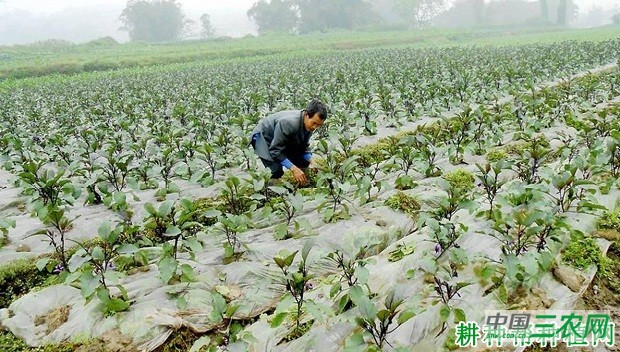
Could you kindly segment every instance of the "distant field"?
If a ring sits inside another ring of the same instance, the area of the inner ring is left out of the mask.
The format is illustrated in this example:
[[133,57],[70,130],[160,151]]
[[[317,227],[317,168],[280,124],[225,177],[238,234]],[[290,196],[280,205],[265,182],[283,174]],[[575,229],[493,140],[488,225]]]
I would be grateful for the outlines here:
[[584,30],[570,30],[553,28],[542,31],[538,29],[528,31],[504,29],[407,31],[371,32],[338,32],[300,36],[280,35],[161,44],[132,43],[124,44],[109,43],[103,40],[77,45],[60,42],[52,42],[27,46],[0,47],[0,82],[32,77],[39,77],[54,74],[69,74],[176,63],[238,59],[267,56],[276,54],[308,52],[319,53],[337,50],[348,50],[375,47],[409,46],[420,47],[456,45],[462,44],[495,45],[526,44],[536,42],[547,43],[564,40],[583,40],[600,41],[618,37],[618,29],[612,27]]

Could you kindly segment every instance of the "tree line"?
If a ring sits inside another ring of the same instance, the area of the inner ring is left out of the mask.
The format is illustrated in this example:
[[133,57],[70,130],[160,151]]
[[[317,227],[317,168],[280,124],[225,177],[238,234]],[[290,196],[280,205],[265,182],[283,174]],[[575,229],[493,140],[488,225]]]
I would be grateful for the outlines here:
[[[384,28],[396,23],[402,28],[419,29],[431,26],[434,19],[438,23],[442,21],[456,27],[480,26],[501,24],[506,14],[515,19],[518,11],[524,16],[532,16],[532,6],[538,9],[541,24],[554,24],[565,25],[576,18],[578,9],[573,0],[537,0],[538,4],[521,0],[490,2],[482,0],[455,0],[449,10],[447,0],[257,0],[245,14],[256,24],[259,34],[274,32],[302,34],[340,29]],[[187,33],[188,29],[193,23],[185,15],[180,4],[175,0],[129,0],[120,17],[124,28],[132,41],[160,42],[181,40]],[[200,18],[201,37],[206,38],[214,37],[215,29],[208,14],[203,14]]]

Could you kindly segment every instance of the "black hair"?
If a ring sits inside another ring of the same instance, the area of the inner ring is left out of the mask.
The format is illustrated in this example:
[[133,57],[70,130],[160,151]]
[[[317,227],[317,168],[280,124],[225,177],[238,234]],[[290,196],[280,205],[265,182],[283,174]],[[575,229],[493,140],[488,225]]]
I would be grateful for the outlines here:
[[316,99],[312,99],[314,100],[310,101],[305,110],[308,114],[308,115],[311,119],[315,114],[318,114],[321,120],[325,120],[327,117],[327,109],[324,104],[320,101]]

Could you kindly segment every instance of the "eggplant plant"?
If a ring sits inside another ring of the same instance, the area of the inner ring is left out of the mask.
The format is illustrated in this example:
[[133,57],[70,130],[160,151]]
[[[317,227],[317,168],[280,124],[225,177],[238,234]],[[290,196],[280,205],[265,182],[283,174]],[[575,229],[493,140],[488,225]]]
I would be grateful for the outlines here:
[[[299,250],[287,255],[282,255],[274,257],[274,261],[281,271],[284,277],[284,282],[286,287],[286,291],[292,296],[296,304],[296,312],[295,316],[296,330],[300,330],[300,323],[302,316],[302,309],[305,302],[305,295],[307,291],[311,290],[310,280],[314,277],[309,272],[308,255],[313,246],[312,241],[307,241],[302,248],[301,253],[301,257],[296,267],[291,266]],[[278,313],[272,322],[272,327],[279,325],[286,316],[286,313]]]
[[[212,183],[215,181],[216,173],[219,169],[223,167],[225,163],[225,158],[222,156],[220,148],[214,144],[210,144],[207,140],[196,150],[198,159],[205,163],[210,171],[209,175]],[[199,176],[194,175],[194,179],[198,180],[203,178],[207,173],[201,170],[197,172]]]
[[276,239],[285,239],[290,238],[291,234],[290,227],[292,221],[294,225],[295,231],[299,230],[300,226],[299,222],[293,220],[295,216],[303,210],[304,206],[304,200],[303,196],[297,193],[293,194],[288,192],[287,188],[273,186],[268,188],[280,196],[279,201],[274,206],[274,210],[283,215],[285,219],[285,223],[283,223],[278,226],[274,235]]
[[243,245],[238,235],[246,231],[247,231],[250,226],[250,221],[246,215],[236,215],[228,213],[218,216],[218,223],[215,225],[218,231],[224,234],[225,238],[225,242],[223,243],[224,253],[224,261],[227,262],[235,261],[241,257],[243,253],[241,249]]
[[[122,224],[112,228],[109,222],[103,222],[98,229],[98,234],[101,241],[93,247],[77,241],[71,241],[78,245],[79,249],[71,258],[68,269],[72,273],[66,278],[65,283],[72,283],[78,279],[82,295],[88,302],[96,296],[101,301],[104,315],[111,315],[128,309],[131,303],[127,291],[120,283],[122,275],[115,270],[114,261],[121,252],[125,254],[133,254],[139,251],[137,247],[130,245],[123,245],[118,242],[123,229]],[[114,295],[109,291],[113,287],[119,290],[119,295]]]
[[455,213],[462,209],[465,209],[471,211],[475,204],[471,199],[471,192],[473,188],[474,178],[472,174],[464,170],[457,170],[443,176],[443,180],[439,181],[439,186],[447,193],[446,197],[441,197],[435,201],[436,208],[430,214],[437,220],[445,219],[449,221],[451,220]]
[[30,236],[36,236],[40,235],[45,236],[53,247],[57,258],[63,270],[67,270],[68,266],[67,249],[66,245],[68,240],[67,234],[72,228],[72,221],[67,218],[63,209],[51,205],[41,209],[38,214],[39,218],[47,228],[38,230]]
[[507,181],[499,179],[499,176],[503,170],[510,169],[511,166],[509,162],[502,161],[491,163],[486,163],[484,166],[480,164],[475,164],[479,171],[476,175],[481,185],[484,189],[486,197],[489,203],[489,209],[487,213],[487,219],[491,219],[494,209],[494,201],[499,190]]
[[438,336],[448,328],[448,321],[450,316],[452,315],[454,319],[454,323],[456,323],[467,320],[464,312],[462,309],[455,307],[453,302],[456,297],[461,297],[460,291],[473,284],[470,282],[458,282],[454,283],[449,280],[442,279],[441,275],[433,275],[433,287],[437,297],[433,301],[434,304],[441,303],[439,310],[439,314],[442,326],[437,335]]
[[[341,250],[337,250],[328,254],[327,258],[335,264],[341,271],[340,279],[332,285],[330,292],[330,298],[334,300],[340,293],[345,292],[338,301],[338,311],[343,312],[351,308],[352,304],[350,290],[354,287],[365,289],[370,293],[370,289],[368,283],[370,272],[366,266],[374,262],[372,258],[367,258],[369,246],[367,245],[359,247],[355,255],[348,254]],[[343,283],[347,285],[343,288]]]
[[439,221],[429,217],[425,222],[428,227],[433,242],[436,243],[435,247],[436,259],[438,260],[452,248],[460,248],[457,242],[462,233],[466,233],[468,231],[468,227],[461,223],[456,223],[443,219]]
[[156,170],[164,181],[164,187],[162,192],[165,196],[165,194],[179,191],[178,187],[171,181],[173,177],[177,175],[177,169],[180,162],[176,153],[173,147],[169,147],[160,151],[154,158],[155,165],[152,166],[154,172]]
[[561,213],[567,212],[575,201],[583,199],[585,193],[594,194],[597,192],[593,187],[587,188],[584,186],[593,186],[594,182],[582,179],[577,179],[575,174],[578,170],[578,166],[569,165],[565,165],[564,170],[560,171],[553,176],[551,180],[551,184],[555,190],[555,194],[549,194],[551,198],[555,200],[556,205]]
[[611,174],[614,178],[618,178],[620,174],[620,131],[613,131],[610,136],[611,138],[607,144],[608,165],[610,169]]
[[44,167],[46,163],[43,161],[30,160],[23,164],[23,171],[19,173],[18,177],[22,184],[24,194],[32,196],[33,205],[37,214],[43,208],[51,205],[56,206],[73,205],[74,201],[80,196],[80,190],[73,185],[70,179],[64,177],[65,171],[64,169],[57,172],[51,170]]
[[196,236],[202,228],[202,224],[195,221],[198,212],[196,204],[188,199],[180,199],[178,207],[171,201],[166,201],[161,204],[159,209],[155,209],[150,203],[145,204],[145,208],[149,214],[145,222],[145,227],[151,229],[160,240],[168,239],[174,242],[165,241],[162,246],[162,254],[157,264],[162,281],[167,284],[171,282],[171,280],[183,282],[191,282],[195,280],[195,276],[192,267],[186,263],[179,265],[178,258],[179,251],[183,249],[188,249],[191,260],[195,260],[195,256],[203,248]]
[[442,125],[447,131],[449,135],[449,141],[450,149],[454,154],[449,156],[452,164],[459,164],[463,162],[464,147],[472,140],[471,133],[471,128],[474,121],[474,113],[472,107],[466,106],[463,111],[452,118],[448,119],[443,119],[443,123]]
[[104,163],[100,166],[106,180],[116,191],[122,191],[126,185],[126,179],[130,172],[130,166],[133,159],[133,155],[126,151],[124,151],[120,140],[111,140],[104,147],[102,156]]
[[346,159],[342,160],[339,153],[329,151],[325,140],[320,140],[318,149],[323,156],[324,164],[318,178],[317,185],[318,187],[327,189],[327,198],[319,204],[318,211],[324,210],[324,218],[326,222],[332,222],[349,216],[349,209],[345,202],[350,202],[348,196],[354,188],[351,182],[354,175],[354,171],[357,166],[357,157],[353,156]]
[[441,128],[437,124],[429,126],[421,126],[417,127],[412,142],[415,150],[417,150],[420,160],[422,164],[419,169],[427,177],[439,176],[441,174],[441,170],[437,165],[437,160],[439,148],[443,144]]
[[225,298],[218,292],[215,290],[210,293],[213,310],[209,317],[212,322],[222,327],[218,332],[218,336],[212,339],[211,338],[205,343],[200,345],[196,343],[192,346],[192,351],[196,350],[196,351],[200,350],[202,346],[210,345],[218,348],[240,340],[242,334],[243,326],[232,318],[239,308],[239,304],[227,303]]
[[254,191],[253,184],[250,184],[248,181],[242,180],[235,176],[229,176],[224,183],[224,188],[222,189],[221,198],[224,200],[227,211],[235,215],[240,215],[250,210],[254,210],[256,207],[254,200],[247,196],[251,194],[255,196]]
[[546,164],[550,160],[552,156],[551,150],[549,148],[549,142],[544,135],[534,135],[530,133],[524,133],[520,136],[525,140],[525,145],[523,149],[521,157],[514,163],[514,166],[519,178],[528,184],[536,183],[540,182],[540,177],[539,172],[541,166]]
[[367,344],[364,340],[365,335],[369,337],[376,348],[382,349],[386,343],[393,347],[387,340],[389,334],[416,315],[414,309],[402,309],[404,300],[397,297],[393,290],[389,291],[384,300],[382,305],[378,306],[373,303],[367,295],[363,292],[359,286],[353,286],[350,291],[350,295],[353,302],[358,307],[360,315],[355,318],[356,325],[362,329],[364,333],[352,335],[351,339],[360,347]]
[[357,193],[361,198],[362,204],[372,200],[371,192],[375,188],[380,192],[383,186],[383,182],[377,179],[379,171],[387,171],[395,165],[389,161],[387,163],[384,161],[389,160],[388,155],[390,147],[385,141],[380,143],[363,147],[355,150],[350,154],[354,157],[356,157],[355,161],[358,167],[352,170],[354,176],[357,180],[358,189]]
[[549,214],[544,210],[531,205],[521,204],[509,210],[496,209],[493,214],[493,224],[489,235],[496,238],[501,244],[501,251],[506,255],[513,255],[518,257],[535,248],[538,252],[544,250],[550,240],[561,241],[560,235],[567,226],[565,222],[555,218],[555,215]]
[[415,147],[415,137],[410,134],[405,134],[399,138],[396,150],[396,154],[394,156],[397,164],[400,165],[401,169],[404,173],[404,175],[409,176],[409,172],[414,168],[415,162],[418,157],[418,151]]
[[[103,202],[110,210],[116,211],[123,221],[128,224],[132,224],[132,219],[134,212],[131,206],[127,201],[127,193],[120,191],[116,191],[111,194],[107,195]],[[134,201],[138,198],[134,196]]]

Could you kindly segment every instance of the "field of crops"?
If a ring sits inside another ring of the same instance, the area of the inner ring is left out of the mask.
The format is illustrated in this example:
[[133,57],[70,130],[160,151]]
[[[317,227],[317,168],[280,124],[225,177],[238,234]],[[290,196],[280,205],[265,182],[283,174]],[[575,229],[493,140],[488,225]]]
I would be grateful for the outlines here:
[[[573,309],[596,273],[618,283],[620,272],[603,254],[619,244],[618,179],[620,172],[620,38],[594,41],[561,41],[544,44],[427,48],[395,47],[321,53],[317,55],[293,54],[223,64],[197,63],[75,77],[47,79],[2,91],[0,99],[0,326],[32,346],[48,346],[52,351],[102,344],[115,351],[303,351],[454,350],[454,328],[459,321],[482,321],[486,309]],[[289,178],[284,187],[267,187],[268,174],[247,144],[256,122],[273,111],[303,108],[312,96],[321,99],[331,111],[325,125],[313,136],[313,151],[321,166],[308,187],[298,188]],[[0,341],[2,351],[18,350]]]

